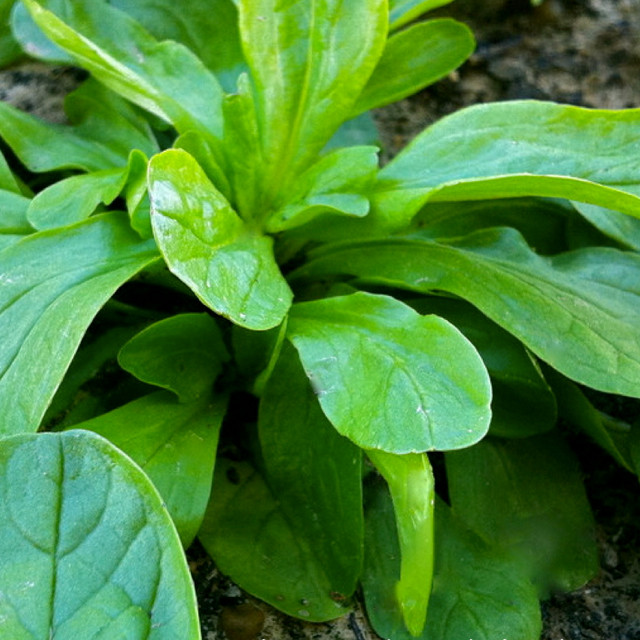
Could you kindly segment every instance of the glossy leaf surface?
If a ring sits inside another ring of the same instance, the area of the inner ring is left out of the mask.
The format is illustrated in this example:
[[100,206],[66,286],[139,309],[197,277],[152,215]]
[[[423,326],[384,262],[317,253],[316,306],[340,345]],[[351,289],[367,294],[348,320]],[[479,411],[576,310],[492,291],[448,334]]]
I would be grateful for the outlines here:
[[322,412],[293,348],[288,344],[283,350],[262,395],[259,414],[258,429],[265,469],[265,477],[289,525],[296,533],[297,546],[305,547],[325,573],[324,583],[328,583],[334,599],[343,600],[351,596],[355,590],[362,570],[363,532],[361,465],[361,452],[356,446],[335,431]]
[[194,589],[178,536],[157,492],[139,467],[103,438],[85,431],[71,431],[64,433],[26,434],[4,439],[0,448],[0,490],[4,498],[0,503],[0,555],[3,559],[3,570],[0,576],[2,637],[23,640],[124,638],[156,640],[179,638],[198,640],[200,636]]
[[[435,571],[426,627],[418,637],[422,640],[457,640],[463,639],[495,640],[497,628],[501,637],[522,640],[539,640],[541,624],[537,594],[530,582],[517,565],[502,553],[490,548],[460,522],[442,501],[437,499],[435,513]],[[400,552],[392,502],[385,487],[379,483],[370,487],[367,493],[365,570],[362,582],[368,616],[375,630],[381,637],[396,640],[410,640],[414,638],[405,627],[394,591],[394,582],[400,574]]]
[[213,399],[208,395],[195,402],[179,404],[170,393],[160,391],[140,398],[114,410],[72,427],[92,431],[106,438],[135,461],[149,477],[160,494],[175,525],[185,548],[192,542],[199,529],[209,498],[219,433],[226,406],[224,399]]
[[[389,163],[381,172],[379,190],[375,198],[376,215],[391,228],[402,228],[426,201],[454,201],[529,196],[559,197],[603,206],[640,217],[640,187],[636,162],[636,141],[640,133],[640,110],[604,111],[533,101],[514,101],[476,106],[461,110],[429,127]],[[465,153],[458,153],[459,146],[464,145]]]
[[121,95],[175,126],[178,130],[201,129],[214,136],[220,136],[222,129],[221,108],[222,90],[214,77],[193,53],[181,44],[169,41],[160,43],[127,14],[106,3],[89,0],[50,0],[38,3],[33,0],[25,0],[25,4],[36,23],[53,42],[71,55],[78,65],[88,70],[100,81]]
[[182,150],[169,150],[153,158],[150,163],[149,178],[149,189],[152,206],[152,224],[155,237],[171,271],[191,288],[204,303],[218,313],[247,328],[258,330],[272,328],[281,322],[290,305],[292,294],[275,261],[272,249],[272,240],[245,225],[226,200],[209,181],[193,158]]
[[465,451],[447,453],[446,460],[449,491],[452,509],[487,542],[514,553],[545,591],[549,586],[569,591],[580,587],[595,575],[598,569],[598,552],[595,540],[594,521],[582,482],[577,460],[557,432],[522,440],[500,440],[488,439]]
[[383,54],[375,70],[357,101],[353,112],[359,113],[395,102],[415,93],[446,76],[462,64],[471,55],[476,45],[471,31],[462,23],[449,19],[439,19],[418,23],[390,37],[386,44]]
[[418,637],[422,632],[428,618],[427,611],[432,585],[434,554],[434,513],[435,495],[434,478],[428,458],[423,454],[411,454],[400,456],[383,452],[370,450],[366,453],[388,484],[393,503],[401,559],[400,566],[400,577],[395,587],[395,593],[405,626],[414,637]]
[[345,606],[331,598],[331,585],[324,566],[307,543],[307,535],[300,539],[301,531],[291,525],[276,498],[259,472],[248,463],[218,459],[216,466],[211,501],[198,537],[221,571],[232,578],[238,585],[287,614],[312,621],[321,621],[336,618],[345,613]]
[[158,258],[153,242],[141,242],[131,230],[124,216],[115,213],[95,217],[83,223],[53,231],[44,231],[30,236],[0,252],[0,330],[3,336],[3,347],[0,357],[0,430],[5,434],[35,431],[89,324],[99,309],[123,283],[144,267]]
[[551,259],[541,257],[532,251],[514,229],[486,229],[448,243],[424,240],[417,236],[345,245],[328,250],[301,270],[298,275],[337,273],[356,275],[368,281],[426,292],[444,290],[466,299],[494,321],[520,340],[539,357],[568,377],[598,389],[635,397],[640,396],[640,259],[638,255],[605,248],[586,249],[563,254]]
[[323,410],[338,431],[363,447],[397,453],[405,453],[435,449],[442,450],[469,446],[485,435],[490,419],[489,406],[491,395],[487,372],[475,349],[451,324],[435,316],[423,317],[404,304],[389,297],[362,293],[294,305],[290,313],[288,335],[296,348]]
[[142,381],[167,389],[175,393],[181,402],[191,402],[209,393],[229,356],[216,323],[209,315],[202,313],[186,313],[173,316],[156,323],[144,329],[123,346],[118,355],[118,361],[121,367],[128,371]]
[[390,30],[395,30],[423,14],[431,10],[450,3],[453,0],[389,0],[389,10]]

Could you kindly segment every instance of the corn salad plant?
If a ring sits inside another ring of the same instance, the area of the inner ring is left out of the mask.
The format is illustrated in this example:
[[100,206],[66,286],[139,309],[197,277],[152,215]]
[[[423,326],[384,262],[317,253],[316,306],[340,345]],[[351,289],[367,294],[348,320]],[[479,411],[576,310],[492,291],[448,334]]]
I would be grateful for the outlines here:
[[640,428],[614,421],[593,407],[586,390],[640,398],[640,112],[590,110],[545,102],[521,101],[473,106],[434,123],[382,168],[371,110],[407,97],[450,73],[470,55],[475,44],[467,26],[448,18],[414,20],[447,0],[189,0],[24,0],[3,3],[5,61],[21,50],[38,59],[86,69],[87,78],[64,102],[69,124],[53,125],[0,103],[0,331],[0,635],[1,639],[200,638],[197,606],[184,551],[197,537],[220,569],[244,589],[290,615],[316,622],[339,617],[362,595],[373,627],[384,638],[536,640],[541,630],[539,600],[553,590],[578,588],[598,571],[592,518],[576,458],[558,422],[580,428],[633,474],[640,468]]

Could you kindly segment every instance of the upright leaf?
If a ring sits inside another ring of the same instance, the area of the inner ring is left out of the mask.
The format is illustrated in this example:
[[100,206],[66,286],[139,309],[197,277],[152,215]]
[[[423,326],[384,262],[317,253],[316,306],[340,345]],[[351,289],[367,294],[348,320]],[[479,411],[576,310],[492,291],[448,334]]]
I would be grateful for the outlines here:
[[272,328],[281,322],[291,304],[292,294],[275,261],[272,248],[272,240],[244,224],[223,196],[209,181],[195,160],[182,150],[169,150],[153,158],[150,163],[149,176],[149,189],[152,206],[152,225],[157,242],[172,272],[190,287],[204,303],[218,313],[247,328],[261,330]]
[[367,454],[388,484],[393,502],[401,558],[400,567],[400,577],[395,587],[396,597],[405,625],[413,637],[419,637],[423,630],[427,619],[427,610],[432,584],[434,553],[434,513],[435,495],[434,478],[428,458],[425,454],[411,454],[399,456],[378,451],[369,450]]
[[158,257],[153,242],[143,242],[134,234],[121,214],[114,213],[97,216],[77,225],[31,235],[0,252],[0,333],[3,337],[3,347],[0,353],[0,433],[7,434],[35,431],[78,346],[81,339],[94,316],[120,285]]
[[199,639],[200,634],[194,589],[177,533],[156,490],[140,468],[102,437],[84,431],[72,431],[64,433],[25,434],[3,439],[0,449],[0,550],[3,568],[0,578],[0,615],[3,637],[23,640],[48,640],[53,637],[95,640],[108,637],[159,640],[172,638]]
[[261,400],[258,427],[266,479],[289,525],[296,533],[297,545],[307,548],[325,574],[324,583],[330,584],[330,595],[338,601],[348,598],[355,591],[362,567],[363,545],[363,529],[361,467],[361,451],[348,440],[338,434],[323,414],[293,348],[289,345],[284,349],[264,390]]
[[376,215],[392,228],[402,228],[427,201],[454,201],[529,196],[559,197],[604,206],[640,218],[640,182],[638,178],[636,142],[640,133],[640,110],[596,110],[536,101],[511,101],[470,107],[444,118],[424,131],[381,171],[379,188],[375,198]]
[[279,193],[285,193],[295,175],[308,166],[342,122],[348,119],[358,95],[366,83],[382,52],[387,28],[387,5],[383,0],[345,3],[340,0],[304,0],[300,2],[280,2],[276,0],[244,0],[239,3],[241,41],[255,87],[255,94],[264,158],[261,200],[268,208]]
[[216,79],[184,45],[171,41],[159,42],[129,15],[104,2],[92,0],[46,0],[39,3],[34,0],[23,0],[31,15],[40,28],[53,42],[71,55],[78,65],[88,70],[101,82],[123,96],[173,125],[181,132],[194,128],[202,130],[215,137],[220,137],[222,130],[221,104],[222,91]]
[[433,449],[443,450],[469,446],[484,436],[489,425],[491,392],[486,370],[474,348],[451,324],[435,316],[423,317],[404,304],[389,297],[362,293],[297,304],[290,311],[288,335],[296,348],[324,412],[339,432],[348,437],[361,447],[398,453],[418,452]]
[[439,19],[418,23],[390,37],[387,42],[382,56],[358,100],[353,111],[359,113],[397,101],[415,93],[446,76],[462,64],[471,54],[476,46],[472,33],[466,25],[451,19]]
[[447,453],[446,458],[448,486],[452,508],[471,528],[490,544],[512,552],[541,586],[543,593],[549,586],[569,591],[580,587],[596,574],[598,567],[598,552],[595,540],[594,523],[576,460],[568,447],[556,432],[521,440],[502,440],[488,439],[466,451]]
[[553,258],[543,258],[532,251],[514,229],[485,229],[445,243],[422,239],[418,236],[338,245],[316,253],[317,258],[298,271],[298,275],[350,274],[371,282],[426,292],[437,290],[450,292],[469,301],[495,322],[514,335],[543,360],[568,377],[597,389],[636,397],[640,396],[640,255],[604,248],[585,249],[566,253]]
[[[435,511],[435,570],[427,623],[423,631],[418,637],[422,640],[496,640],[496,629],[500,638],[524,640],[540,640],[541,622],[537,593],[518,565],[501,552],[490,548],[462,524],[441,500],[436,500]],[[374,628],[381,637],[396,640],[409,640],[413,638],[403,624],[402,614],[395,596],[394,582],[400,575],[400,551],[392,503],[385,487],[380,483],[369,485],[367,494],[365,569],[362,582],[368,616]]]
[[97,433],[107,439],[134,460],[148,476],[162,497],[164,503],[177,529],[184,548],[188,547],[198,533],[209,499],[220,428],[227,404],[222,398],[213,399],[210,394],[190,403],[178,403],[174,397],[166,392],[157,392],[138,399],[105,414],[73,426],[74,429],[83,429]]

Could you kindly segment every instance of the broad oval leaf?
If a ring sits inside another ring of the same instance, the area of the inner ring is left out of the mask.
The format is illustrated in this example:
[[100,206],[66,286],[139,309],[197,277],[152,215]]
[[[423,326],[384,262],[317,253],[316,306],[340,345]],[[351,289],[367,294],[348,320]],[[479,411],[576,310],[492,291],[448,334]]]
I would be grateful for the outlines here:
[[173,149],[151,158],[149,170],[149,190],[152,208],[152,224],[155,237],[171,271],[191,288],[196,295],[210,308],[241,326],[257,330],[269,329],[279,324],[287,312],[292,299],[292,294],[275,261],[271,239],[246,226],[219,191],[213,186],[195,160],[187,152]]
[[331,598],[331,585],[324,568],[307,542],[299,537],[299,531],[293,527],[263,477],[247,462],[233,462],[224,458],[217,461],[211,500],[198,537],[220,571],[229,576],[241,587],[291,616],[312,621],[324,621],[339,617],[348,610],[343,603]]
[[362,477],[361,451],[347,439],[339,435],[323,414],[293,347],[287,343],[262,393],[258,424],[258,429],[266,479],[291,528],[296,530],[297,545],[309,547],[318,564],[322,567],[334,599],[341,600],[349,598],[355,590],[362,570],[363,550]]
[[471,54],[476,46],[471,30],[464,24],[451,19],[439,19],[418,23],[390,37],[387,42],[382,56],[354,108],[354,115],[398,101],[421,90],[446,76],[462,64]]
[[640,217],[640,186],[637,157],[637,140],[640,135],[640,109],[619,110],[595,110],[538,101],[515,101],[475,106],[461,110],[430,126],[388,164],[380,173],[380,183],[373,202],[376,217],[392,228],[402,228],[427,201],[455,201],[530,196],[557,197],[599,205]]
[[182,402],[190,402],[208,394],[229,356],[216,322],[206,313],[186,313],[173,316],[153,324],[136,335],[123,346],[118,355],[118,364],[144,382],[156,385],[174,392]]
[[357,293],[355,294],[293,305],[289,318],[288,335],[296,348],[324,412],[337,430],[363,448],[378,449],[392,453],[419,452],[434,449],[444,450],[470,446],[485,435],[489,425],[491,392],[488,375],[480,357],[472,346],[453,325],[436,316],[422,317],[403,303],[386,296]]
[[517,440],[488,439],[467,450],[447,453],[445,457],[451,507],[465,523],[492,546],[509,551],[519,560],[545,594],[549,587],[569,591],[581,587],[598,572],[598,555],[593,517],[582,481],[577,459],[559,434],[553,433]]
[[[426,627],[417,637],[421,640],[496,640],[496,629],[500,639],[539,640],[542,625],[537,594],[529,579],[521,570],[518,564],[499,551],[491,549],[461,523],[444,503],[437,498],[435,512],[435,571]],[[370,484],[367,496],[365,569],[362,582],[368,617],[380,637],[396,640],[414,640],[415,636],[410,634],[403,623],[402,613],[395,595],[395,582],[400,574],[400,551],[392,503],[385,486],[380,482],[374,485]],[[428,587],[425,579],[424,588]]]
[[160,391],[140,398],[114,410],[85,422],[74,425],[72,429],[83,429],[97,433],[107,439],[134,460],[148,476],[160,494],[177,529],[184,547],[188,547],[195,537],[201,524],[209,499],[220,428],[227,404],[223,398],[213,399],[210,395],[190,403],[178,403],[170,393]]
[[0,332],[3,336],[3,346],[0,352],[0,433],[11,434],[36,430],[86,330],[96,313],[121,285],[143,268],[159,258],[153,241],[142,242],[129,226],[125,214],[112,213],[97,216],[76,225],[30,235],[0,253]]
[[0,454],[0,554],[4,562],[0,577],[2,637],[29,640],[48,640],[52,638],[79,638],[96,640],[107,637],[158,640],[179,638],[198,640],[200,635],[194,589],[179,538],[156,490],[138,466],[107,441],[95,434],[83,431],[71,431],[64,433],[25,434],[3,439]]
[[606,248],[592,248],[565,253],[553,258],[543,258],[531,250],[515,230],[498,228],[482,230],[448,243],[425,240],[417,236],[336,246],[327,250],[299,271],[297,275],[351,274],[367,281],[425,292],[444,290],[466,299],[495,322],[514,335],[541,359],[568,377],[600,390],[635,397],[640,397],[640,255]]

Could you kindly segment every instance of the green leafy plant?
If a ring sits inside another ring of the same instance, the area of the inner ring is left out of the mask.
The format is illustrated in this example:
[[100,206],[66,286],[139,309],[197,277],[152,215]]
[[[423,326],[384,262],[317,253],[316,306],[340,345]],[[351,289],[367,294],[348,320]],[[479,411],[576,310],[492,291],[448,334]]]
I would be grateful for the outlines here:
[[319,622],[345,614],[360,586],[373,625],[383,637],[451,640],[470,637],[536,639],[541,627],[538,599],[553,589],[574,589],[598,570],[592,519],[576,459],[557,420],[579,427],[633,473],[639,469],[638,429],[615,423],[593,407],[583,388],[640,398],[640,170],[637,153],[640,112],[591,110],[534,101],[481,105],[463,110],[430,126],[382,169],[370,110],[406,97],[448,74],[472,53],[474,41],[467,27],[451,19],[412,20],[447,1],[191,0],[188,10],[166,1],[24,0],[11,9],[12,36],[32,57],[82,66],[91,75],[65,102],[69,125],[49,125],[2,103],[0,129],[7,156],[0,165],[0,434],[0,558],[0,636],[15,638],[198,638],[195,600],[183,551],[197,537],[222,571],[251,593],[293,616]]

